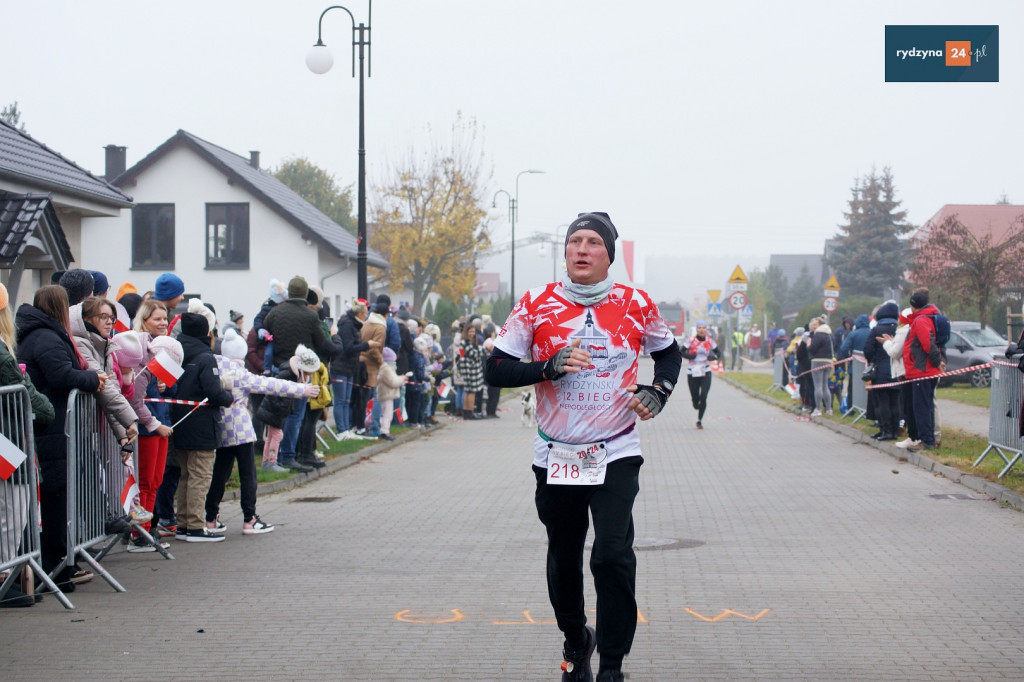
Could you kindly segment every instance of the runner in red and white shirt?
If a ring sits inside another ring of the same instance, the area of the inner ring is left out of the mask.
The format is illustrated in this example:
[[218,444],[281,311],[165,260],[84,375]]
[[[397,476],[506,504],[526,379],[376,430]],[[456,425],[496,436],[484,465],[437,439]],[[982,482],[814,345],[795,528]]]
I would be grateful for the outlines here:
[[[567,275],[564,280],[528,291],[517,304],[499,334],[485,370],[488,383],[497,387],[536,386],[538,433],[534,443],[533,467],[537,481],[536,506],[548,533],[547,575],[550,598],[560,630],[565,634],[563,680],[592,680],[590,657],[596,646],[600,654],[599,680],[622,680],[621,661],[629,653],[636,627],[635,574],[632,505],[639,488],[639,470],[643,462],[635,419],[648,420],[657,415],[674,389],[680,370],[682,356],[669,328],[647,292],[613,281],[607,274],[615,252],[616,229],[606,213],[584,213],[569,226],[565,247]],[[582,558],[591,513],[594,520],[595,538],[590,562],[597,590],[597,632],[588,626],[584,608]],[[645,351],[656,360],[652,385],[639,385],[637,357]]]
[[688,359],[687,374],[687,380],[694,409],[698,410],[697,429],[703,429],[702,421],[707,405],[707,396],[711,386],[712,372],[710,363],[720,357],[715,339],[708,332],[707,323],[700,319],[695,326],[695,335],[686,341],[681,351],[683,356]]

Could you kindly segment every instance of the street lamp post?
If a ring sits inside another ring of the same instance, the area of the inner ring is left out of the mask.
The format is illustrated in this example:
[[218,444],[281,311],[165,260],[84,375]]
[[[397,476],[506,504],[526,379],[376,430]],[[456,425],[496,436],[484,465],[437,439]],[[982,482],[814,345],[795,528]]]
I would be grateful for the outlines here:
[[519,203],[518,199],[519,179],[523,174],[543,174],[544,171],[532,169],[522,171],[517,174],[515,186],[516,190],[515,199],[512,203],[511,212],[512,217],[511,224],[511,265],[510,282],[511,302],[514,307],[516,303],[515,294],[515,229],[516,219]]
[[367,62],[366,74],[369,78],[370,36],[370,21],[372,14],[372,0],[368,0],[368,15],[366,24],[361,23],[357,26],[353,15],[346,7],[339,5],[331,5],[321,13],[318,24],[318,39],[307,55],[306,62],[309,69],[317,74],[325,74],[333,65],[333,57],[322,40],[322,21],[327,12],[333,9],[342,9],[349,15],[352,25],[352,44],[353,56],[352,60],[353,78],[355,74],[355,53],[358,46],[359,76],[359,89],[358,112],[359,119],[358,146],[358,177],[357,260],[358,298],[368,299],[366,200],[364,89],[364,56]]

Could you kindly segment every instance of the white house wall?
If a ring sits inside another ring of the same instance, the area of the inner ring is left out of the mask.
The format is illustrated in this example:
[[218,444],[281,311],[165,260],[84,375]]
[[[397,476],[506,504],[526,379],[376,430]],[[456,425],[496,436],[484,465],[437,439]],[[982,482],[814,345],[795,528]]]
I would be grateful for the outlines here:
[[[318,284],[321,274],[340,269],[344,262],[320,251],[315,245],[307,244],[298,230],[241,186],[228,184],[227,177],[190,149],[178,146],[139,175],[135,184],[122,188],[137,204],[170,203],[175,204],[175,274],[183,279],[187,294],[198,294],[217,309],[219,326],[227,322],[229,308],[244,313],[246,329],[268,295],[270,278],[276,278],[286,283],[294,274],[301,274],[312,284]],[[163,270],[131,269],[131,211],[124,211],[120,219],[83,219],[80,267],[104,272],[110,282],[113,295],[123,282],[132,282],[141,293],[152,288]],[[205,269],[206,203],[248,203],[250,222],[250,264],[247,270]],[[327,280],[328,286],[344,287],[345,278],[343,274]],[[351,279],[354,292],[355,267],[353,262]]]

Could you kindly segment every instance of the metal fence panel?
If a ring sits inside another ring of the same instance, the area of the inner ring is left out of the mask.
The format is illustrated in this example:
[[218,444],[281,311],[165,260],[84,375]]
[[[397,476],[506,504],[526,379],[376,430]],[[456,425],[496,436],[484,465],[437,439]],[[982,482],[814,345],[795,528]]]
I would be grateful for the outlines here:
[[[1024,376],[1017,369],[1016,364],[995,360],[991,372],[988,445],[972,466],[978,466],[988,453],[994,451],[1003,459],[1005,466],[998,477],[1004,476],[1022,457],[1024,450],[1024,440],[1019,435],[1019,425],[1021,402],[1024,395]],[[1007,457],[1008,453],[1013,453],[1013,458]]]
[[[69,394],[65,432],[68,438],[68,514],[69,524],[68,553],[64,562],[56,571],[75,563],[76,557],[81,559],[117,591],[124,591],[123,587],[101,566],[88,549],[111,537],[106,531],[107,520],[125,516],[119,497],[127,479],[126,467],[122,463],[119,443],[99,407],[94,395],[80,392],[76,389]],[[118,536],[113,536],[103,553],[118,541]]]
[[861,377],[867,365],[867,361],[861,351],[853,351],[853,361],[847,363],[848,371],[848,381],[852,382],[851,399],[850,408],[846,414],[857,413],[852,423],[856,422],[866,415],[868,400],[868,392],[865,384]]
[[[0,480],[0,571],[9,574],[0,586],[0,600],[2,600],[23,570],[28,567],[67,608],[73,608],[71,603],[40,566],[40,531],[36,456],[32,431],[32,409],[27,387],[20,385],[0,387],[0,434],[25,455],[25,459],[13,472],[7,480]],[[28,593],[27,583],[23,583],[23,592]]]
[[785,387],[784,367],[785,361],[784,354],[780,351],[773,356],[773,377],[771,386],[769,388],[769,392],[776,390],[781,390]]

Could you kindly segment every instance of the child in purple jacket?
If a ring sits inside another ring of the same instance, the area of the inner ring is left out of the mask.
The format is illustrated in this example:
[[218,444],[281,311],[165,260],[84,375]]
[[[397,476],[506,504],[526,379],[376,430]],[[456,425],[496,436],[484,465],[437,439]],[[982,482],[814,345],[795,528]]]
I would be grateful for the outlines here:
[[249,393],[280,396],[289,398],[316,397],[320,387],[253,374],[245,369],[244,360],[247,350],[246,342],[234,330],[228,329],[221,344],[221,355],[215,355],[223,387],[232,393],[234,401],[230,407],[220,408],[221,418],[218,427],[218,441],[211,484],[206,500],[206,526],[209,533],[222,534],[227,528],[219,519],[219,505],[223,497],[226,482],[237,459],[241,489],[241,506],[243,513],[243,534],[250,535],[274,531],[274,526],[261,520],[256,513],[256,499],[257,481],[253,445],[257,438],[247,406]]

